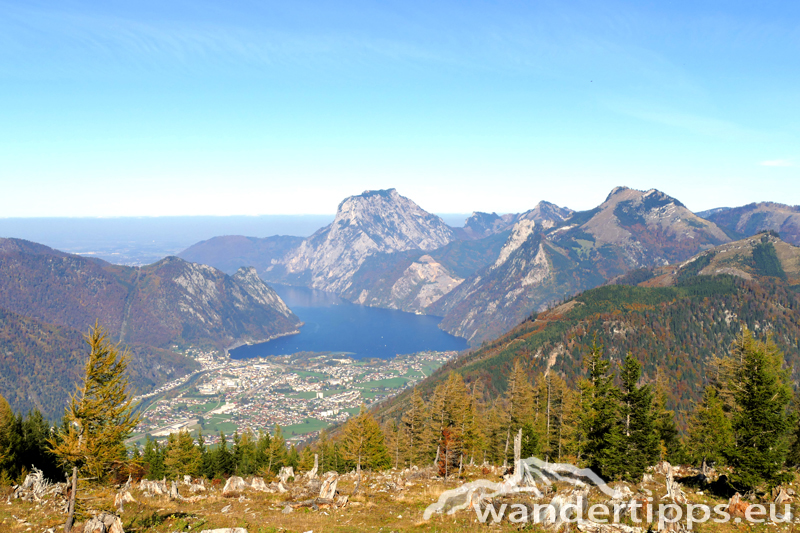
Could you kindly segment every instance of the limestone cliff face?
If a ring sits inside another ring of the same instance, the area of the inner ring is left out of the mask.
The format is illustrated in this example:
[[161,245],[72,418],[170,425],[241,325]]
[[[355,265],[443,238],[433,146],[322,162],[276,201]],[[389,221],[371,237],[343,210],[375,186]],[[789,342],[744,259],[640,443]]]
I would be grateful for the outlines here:
[[392,307],[409,311],[422,311],[460,284],[464,280],[456,277],[440,263],[436,261],[429,255],[423,255],[406,269],[401,278],[396,281],[391,289]]
[[317,232],[302,243],[298,249],[290,253],[281,261],[281,265],[266,274],[267,278],[301,283],[317,289],[340,293],[348,289],[354,274],[369,256],[380,253],[390,253],[416,249],[426,251],[437,249],[453,241],[453,230],[438,217],[425,211],[412,201],[398,194],[395,189],[367,191],[360,195],[347,198],[339,206],[333,223]]

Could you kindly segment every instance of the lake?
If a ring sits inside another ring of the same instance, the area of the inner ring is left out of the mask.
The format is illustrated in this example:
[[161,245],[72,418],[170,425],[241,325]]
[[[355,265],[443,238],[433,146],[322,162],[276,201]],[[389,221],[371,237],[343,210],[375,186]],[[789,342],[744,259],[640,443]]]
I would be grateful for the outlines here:
[[242,359],[270,355],[286,355],[304,351],[315,352],[346,352],[358,359],[373,357],[387,359],[396,355],[428,351],[459,351],[467,348],[466,340],[446,333],[437,327],[442,318],[352,304],[330,293],[298,287],[271,285],[298,317],[305,323],[298,334],[279,338],[268,342],[236,348],[230,352],[232,359]]

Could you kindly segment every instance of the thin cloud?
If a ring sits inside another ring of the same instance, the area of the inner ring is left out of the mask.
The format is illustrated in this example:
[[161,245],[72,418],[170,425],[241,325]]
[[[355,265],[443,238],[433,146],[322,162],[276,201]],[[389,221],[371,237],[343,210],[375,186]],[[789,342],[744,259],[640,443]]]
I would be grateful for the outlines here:
[[776,159],[774,160],[767,160],[760,162],[760,166],[775,167],[791,167],[795,166],[792,160],[784,159]]

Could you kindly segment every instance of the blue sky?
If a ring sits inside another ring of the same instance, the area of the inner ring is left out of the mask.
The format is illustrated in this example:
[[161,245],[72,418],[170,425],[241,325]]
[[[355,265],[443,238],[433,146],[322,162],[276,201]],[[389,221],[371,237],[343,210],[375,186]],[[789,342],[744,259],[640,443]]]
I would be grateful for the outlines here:
[[431,212],[522,211],[543,199],[576,209],[595,207],[615,185],[664,190],[695,210],[767,200],[800,205],[800,2],[557,2],[529,1],[235,2],[106,1],[102,2],[0,2],[0,216],[70,216],[333,213],[340,199],[367,189],[394,187]]

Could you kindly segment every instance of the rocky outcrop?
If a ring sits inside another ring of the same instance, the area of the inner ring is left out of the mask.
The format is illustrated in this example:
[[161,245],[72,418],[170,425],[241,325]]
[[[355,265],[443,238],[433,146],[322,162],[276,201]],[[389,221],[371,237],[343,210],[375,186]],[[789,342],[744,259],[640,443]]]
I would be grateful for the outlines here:
[[423,255],[406,269],[401,278],[396,281],[391,289],[391,295],[392,301],[389,307],[410,311],[422,311],[443,296],[451,291],[464,280],[456,277],[441,264],[436,261],[429,255]]
[[305,240],[295,251],[290,253],[277,265],[265,273],[268,279],[298,283],[317,289],[340,293],[350,286],[353,275],[370,255],[417,249],[427,251],[442,247],[454,239],[453,231],[440,218],[425,211],[412,201],[398,194],[395,189],[367,191],[360,195],[347,198],[339,205],[334,222]]

